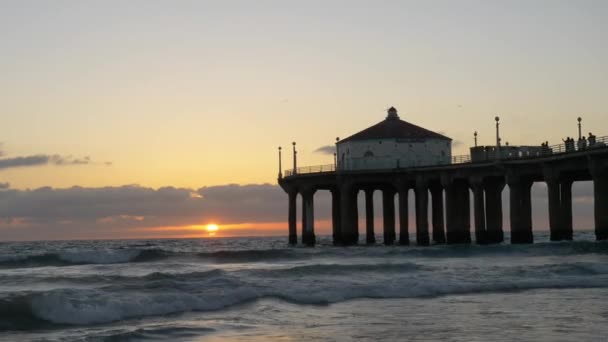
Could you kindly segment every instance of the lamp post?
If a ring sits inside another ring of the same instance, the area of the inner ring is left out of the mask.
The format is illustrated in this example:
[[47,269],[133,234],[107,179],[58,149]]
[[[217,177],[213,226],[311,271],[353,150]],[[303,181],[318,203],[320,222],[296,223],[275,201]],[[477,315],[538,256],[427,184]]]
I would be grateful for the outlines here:
[[477,147],[477,138],[478,134],[476,130],[474,133],[474,146]]
[[499,116],[497,116],[495,117],[496,127],[496,150],[497,156],[496,154],[497,159],[500,159],[500,137],[499,130],[500,120]]
[[281,179],[282,177],[282,158],[281,153],[282,147],[280,146],[278,147],[279,165],[279,169],[278,178]]
[[334,168],[336,171],[337,167],[337,153],[335,152],[333,153],[334,159]]
[[582,118],[580,117],[577,118],[578,124],[578,140],[581,140],[582,136],[582,132],[581,127]]
[[340,138],[338,137],[336,137],[336,150],[334,154],[334,156],[335,162],[334,160],[335,165],[335,169],[337,172],[338,168],[338,144],[340,140]]
[[297,156],[296,145],[296,141],[292,142],[293,150],[293,173],[294,175],[297,174]]

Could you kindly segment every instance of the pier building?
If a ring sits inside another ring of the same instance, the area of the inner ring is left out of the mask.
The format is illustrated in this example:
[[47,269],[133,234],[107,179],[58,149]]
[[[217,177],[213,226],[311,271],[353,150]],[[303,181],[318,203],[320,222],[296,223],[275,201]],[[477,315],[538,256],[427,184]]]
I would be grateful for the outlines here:
[[[365,192],[365,242],[375,244],[374,209],[373,192],[382,191],[383,233],[384,244],[410,244],[408,192],[413,190],[415,201],[415,240],[418,245],[472,243],[472,230],[477,244],[499,243],[504,242],[503,215],[509,215],[510,243],[530,243],[534,242],[532,222],[531,187],[534,182],[546,182],[548,191],[548,211],[551,241],[571,240],[573,235],[572,202],[572,183],[578,181],[592,181],[594,192],[594,219],[596,240],[608,240],[608,137],[593,137],[593,144],[568,144],[533,146],[502,146],[499,134],[499,118],[496,117],[496,146],[472,146],[468,156],[451,156],[451,139],[442,135],[400,120],[396,109],[391,107],[384,121],[336,143],[337,149],[333,164],[298,167],[295,141],[293,145],[293,168],[283,173],[280,147],[278,183],[288,195],[288,213],[289,243],[298,243],[296,201],[298,194],[302,199],[301,243],[314,246],[316,240],[314,228],[314,194],[320,190],[329,190],[332,196],[332,232],[334,244],[351,245],[359,242],[359,212],[357,197],[360,191]],[[509,213],[503,213],[502,190],[509,186]],[[395,196],[398,204],[395,209]]]

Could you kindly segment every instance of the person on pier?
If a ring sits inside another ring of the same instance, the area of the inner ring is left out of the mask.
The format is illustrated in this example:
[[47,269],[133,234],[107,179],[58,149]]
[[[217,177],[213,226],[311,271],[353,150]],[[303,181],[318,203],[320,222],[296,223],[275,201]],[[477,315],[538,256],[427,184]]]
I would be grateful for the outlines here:
[[585,137],[583,136],[578,140],[577,144],[578,146],[578,150],[581,150],[586,149],[587,145],[587,141]]
[[544,141],[546,142],[541,143],[541,155],[547,155],[552,153],[552,151],[550,147],[549,146],[548,141]]
[[567,137],[564,141],[562,138],[562,140],[565,144],[565,148],[566,152],[571,152],[575,150],[574,145],[574,139],[569,137]]
[[595,145],[596,143],[596,136],[594,135],[590,132],[589,131],[588,142],[589,147],[591,147]]

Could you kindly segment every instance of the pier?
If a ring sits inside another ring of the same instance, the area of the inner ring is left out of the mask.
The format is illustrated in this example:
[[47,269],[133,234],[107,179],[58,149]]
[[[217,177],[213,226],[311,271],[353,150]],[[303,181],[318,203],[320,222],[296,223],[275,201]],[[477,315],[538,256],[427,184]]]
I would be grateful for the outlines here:
[[[503,215],[509,215],[511,244],[533,243],[531,187],[536,182],[545,182],[548,190],[548,209],[551,241],[572,240],[573,234],[572,201],[572,183],[582,181],[593,181],[595,235],[597,240],[608,240],[608,137],[594,137],[592,145],[571,146],[567,144],[517,147],[501,146],[497,133],[497,146],[472,146],[470,156],[452,156],[449,162],[431,165],[401,167],[399,160],[393,167],[371,168],[349,168],[347,163],[335,156],[333,164],[316,166],[297,167],[295,145],[293,155],[295,168],[283,172],[279,169],[278,183],[288,195],[289,244],[298,244],[296,201],[298,194],[302,199],[301,243],[311,246],[315,244],[314,195],[319,190],[330,190],[332,198],[332,232],[334,245],[351,245],[359,243],[359,212],[357,197],[360,191],[365,192],[365,243],[375,243],[374,211],[373,192],[382,192],[383,229],[383,243],[387,245],[397,244],[410,245],[408,192],[413,190],[415,197],[415,244],[422,246],[433,244],[469,244],[474,240],[479,244],[493,244],[504,242]],[[509,213],[503,213],[502,191],[509,186]],[[395,195],[399,203],[395,209]]]

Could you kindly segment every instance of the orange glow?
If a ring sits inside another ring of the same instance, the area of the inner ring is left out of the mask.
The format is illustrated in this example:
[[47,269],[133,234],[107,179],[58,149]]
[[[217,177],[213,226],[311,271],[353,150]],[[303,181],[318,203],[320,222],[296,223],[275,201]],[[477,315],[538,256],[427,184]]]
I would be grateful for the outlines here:
[[206,229],[210,236],[214,236],[219,229],[218,225],[214,224],[208,224],[206,227]]
[[[199,238],[253,236],[285,236],[288,232],[286,222],[281,221],[279,222],[260,222],[238,223],[224,223],[220,225],[214,224],[174,226],[138,227],[127,229],[133,236],[141,238],[143,236],[153,238]],[[331,220],[315,220],[315,229],[318,234],[331,234]],[[214,225],[218,226],[218,230],[214,231],[207,230],[209,225]]]

